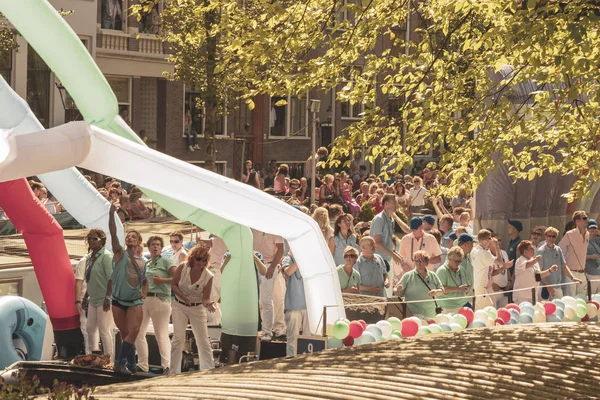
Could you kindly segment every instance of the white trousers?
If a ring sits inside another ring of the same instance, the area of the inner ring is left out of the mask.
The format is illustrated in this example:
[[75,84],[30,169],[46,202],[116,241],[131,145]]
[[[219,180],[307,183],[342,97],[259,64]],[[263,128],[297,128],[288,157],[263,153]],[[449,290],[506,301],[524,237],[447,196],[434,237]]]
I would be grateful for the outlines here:
[[274,331],[276,336],[286,333],[284,313],[284,308],[285,286],[282,275],[279,271],[275,271],[272,278],[268,280],[265,276],[260,276],[260,306],[262,325],[262,329],[263,335],[266,334],[272,335]]
[[114,346],[113,321],[112,309],[107,312],[103,312],[103,306],[94,306],[88,305],[87,328],[88,338],[90,351],[99,351],[99,343],[98,336],[99,336],[103,346],[103,353],[111,355],[111,360],[114,360]]
[[597,282],[590,282],[591,289],[591,293],[594,294],[600,293],[600,275],[588,275],[588,278],[590,281],[597,280]]
[[310,330],[309,325],[307,310],[289,310],[285,311],[285,320],[287,327],[287,339],[286,356],[294,356],[296,353],[296,340],[301,331],[305,335],[309,334]]
[[87,328],[87,319],[84,309],[80,314],[80,329],[82,333],[84,340],[84,344],[85,354],[89,354],[91,353],[89,343]]
[[508,297],[504,294],[495,294],[491,296],[495,307],[497,309],[505,307],[508,303]]
[[221,296],[221,286],[222,274],[220,268],[212,268],[211,266],[210,270],[214,275],[213,280],[210,300],[215,302],[215,306],[216,310],[214,313],[208,313],[208,325],[221,325],[221,310],[219,301]]
[[[573,296],[580,295],[587,296],[587,283],[586,276],[584,272],[576,272],[572,271],[574,277],[580,279],[582,282],[582,284],[567,284],[563,286],[563,291],[566,296]],[[567,278],[568,282],[570,280]]]
[[[474,295],[476,296],[475,301],[475,310],[480,310],[488,306],[493,306],[492,296],[488,295],[488,291],[487,288],[474,288]],[[486,295],[484,296],[479,296],[481,295]]]
[[171,350],[171,344],[168,332],[168,327],[171,314],[171,300],[164,301],[157,297],[147,297],[142,307],[143,311],[143,318],[138,335],[135,342],[138,358],[138,367],[145,371],[149,371],[148,358],[148,346],[146,337],[149,321],[152,320],[155,337],[158,344],[162,368],[170,368]]
[[173,339],[171,345],[171,365],[170,374],[181,373],[182,353],[186,338],[186,330],[189,319],[195,339],[198,350],[198,354],[200,366],[200,370],[211,369],[215,367],[212,350],[208,335],[207,318],[207,310],[203,305],[191,307],[183,305],[175,300],[172,300],[172,320],[174,331]]

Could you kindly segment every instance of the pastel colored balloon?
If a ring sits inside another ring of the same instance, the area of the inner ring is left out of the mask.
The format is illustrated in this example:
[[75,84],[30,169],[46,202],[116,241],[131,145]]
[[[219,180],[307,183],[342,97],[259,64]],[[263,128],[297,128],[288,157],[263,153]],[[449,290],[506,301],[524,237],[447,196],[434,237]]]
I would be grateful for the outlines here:
[[586,306],[579,304],[578,303],[575,309],[575,313],[578,318],[583,318],[587,314],[587,310]]
[[359,321],[352,321],[349,325],[349,336],[350,336],[355,339],[359,338],[362,334],[364,330],[364,329],[362,325]]
[[401,330],[394,330],[392,333],[392,335],[396,335],[400,337],[401,339],[403,336]]
[[562,320],[564,316],[564,312],[563,309],[561,309],[557,307],[557,308],[553,314],[551,315],[555,315],[561,320]]
[[442,328],[442,329],[444,332],[448,332],[452,330],[449,323],[443,322],[438,325]]
[[416,335],[418,331],[420,326],[413,319],[407,318],[403,320],[402,321],[402,327],[401,332],[403,337],[411,337]]
[[431,333],[441,333],[443,331],[440,325],[436,324],[432,324],[427,327],[430,329]]
[[370,332],[369,331],[365,331],[359,338],[354,341],[355,345],[360,345],[364,344],[377,342],[377,340],[375,336]]
[[562,322],[562,319],[557,315],[559,314],[554,313],[549,315],[548,315],[546,319],[547,319],[547,322]]
[[431,328],[430,330],[429,326],[421,326],[418,331],[416,336],[422,336],[427,335],[432,333]]
[[510,311],[505,308],[499,308],[497,314],[498,314],[498,318],[502,320],[504,324],[508,323],[511,317]]
[[525,306],[529,306],[533,307],[533,304],[532,303],[528,301],[524,301],[519,304],[519,306],[521,309]]
[[376,323],[376,326],[379,327],[382,333],[382,337],[385,339],[389,338],[393,330],[391,323],[385,320],[381,320]]
[[518,324],[518,319],[513,317],[512,316],[508,323],[509,325],[513,325]]
[[335,338],[342,340],[349,335],[350,331],[349,323],[343,320],[337,320],[334,324],[333,326],[332,333]]
[[515,309],[510,309],[509,311],[511,315],[511,318],[515,318],[513,319],[518,320],[519,313],[520,312]]
[[564,296],[561,300],[566,306],[571,306],[574,310],[576,306],[576,300],[572,297],[568,296]]
[[490,328],[494,326],[495,324],[494,325],[494,320],[488,317],[488,318],[485,322],[487,327]]
[[459,325],[464,329],[468,326],[467,318],[463,315],[462,314],[458,314],[454,316],[453,315],[451,322],[451,323],[455,323]]
[[485,324],[487,323],[483,321],[478,319],[476,319],[471,323],[470,328],[478,329],[476,328],[484,328],[488,325]]
[[369,332],[379,341],[383,339],[383,334],[382,330],[376,325],[374,324],[368,324],[367,327],[365,331],[368,332]]
[[427,325],[435,324],[437,322],[433,319],[427,319],[426,321]]
[[540,312],[538,311],[536,311],[533,316],[533,318],[532,318],[534,323],[541,323],[546,322],[546,316]]
[[488,317],[488,315],[485,310],[481,309],[483,310],[478,310],[474,312],[474,320],[478,320],[485,321]]
[[450,327],[452,330],[453,331],[459,331],[465,328],[462,327],[462,326],[456,323],[450,323]]
[[393,333],[391,334],[389,339],[392,340],[398,340],[402,339],[402,336],[399,335],[395,333]]
[[498,316],[497,311],[494,307],[490,306],[488,306],[484,308],[485,313],[486,311],[487,316],[493,320],[495,320]]
[[344,346],[342,340],[335,337],[331,337],[329,338],[328,339],[328,343],[327,345],[328,349],[341,348]]
[[393,330],[401,331],[402,327],[402,323],[400,319],[396,317],[391,317],[386,320],[392,325]]
[[590,303],[589,303],[587,304],[586,305],[587,314],[590,318],[594,318],[598,313],[598,309],[594,304]]
[[465,307],[463,307],[458,310],[458,314],[465,316],[465,318],[467,319],[467,323],[469,326],[472,322],[474,318],[474,312],[471,308]]
[[444,322],[446,323],[450,322],[450,317],[449,317],[445,314],[438,314],[434,319],[437,324],[440,324]]
[[535,310],[532,306],[524,305],[525,306],[521,307],[521,311],[520,315],[527,314],[532,317],[534,316]]
[[566,321],[572,321],[576,314],[575,312],[575,309],[569,305],[566,305],[564,311],[564,315],[563,320]]
[[553,298],[552,303],[556,305],[556,307],[562,310],[564,310],[565,304],[564,302],[558,299],[554,299]]
[[591,300],[595,301],[600,304],[600,294],[593,294]]
[[545,307],[540,303],[536,303],[534,306],[534,310],[541,313],[545,315],[546,314]]
[[351,347],[354,343],[355,339],[353,337],[349,336],[345,338],[344,337],[343,341],[342,341],[345,347]]
[[600,309],[600,303],[594,300],[591,300],[587,303],[594,304],[599,311]]
[[504,325],[507,323],[501,318],[497,318],[494,322],[494,324],[498,326]]
[[576,301],[576,305],[581,305],[585,306],[587,303],[586,301],[580,298],[577,298]]
[[519,323],[524,324],[532,323],[533,321],[533,320],[532,316],[526,313],[523,313],[519,315]]
[[420,327],[424,325],[424,321],[417,317],[410,317],[408,318],[416,322],[418,325]]
[[557,305],[551,302],[545,302],[543,305],[547,316],[551,315],[552,314],[556,311],[557,307]]
[[520,313],[520,307],[517,305],[513,303],[511,303],[504,307],[509,310],[513,309]]

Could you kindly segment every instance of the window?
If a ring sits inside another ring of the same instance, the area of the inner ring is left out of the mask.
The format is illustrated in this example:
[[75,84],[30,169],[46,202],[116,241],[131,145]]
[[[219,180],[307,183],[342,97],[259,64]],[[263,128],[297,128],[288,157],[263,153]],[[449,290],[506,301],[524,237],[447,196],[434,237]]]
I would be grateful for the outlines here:
[[355,2],[352,0],[342,0],[344,1],[340,1],[340,5],[338,7],[336,14],[336,23],[340,23],[344,21],[350,21],[351,11],[348,10],[348,4],[352,4]]
[[27,86],[27,101],[34,114],[45,128],[49,128],[50,122],[50,90],[51,72],[49,68],[40,56],[35,51],[32,47],[28,45]]
[[236,136],[251,136],[253,129],[253,112],[249,108],[245,101],[239,101],[238,117],[236,121],[236,126],[234,130]]
[[[368,107],[363,101],[352,104],[350,100],[346,100],[341,102],[341,113],[340,115],[342,119],[361,119],[363,114],[365,110]],[[353,81],[353,76],[358,75],[362,73],[362,67],[358,66],[353,66],[348,68],[346,75],[348,78],[343,82],[352,83]]]
[[[204,117],[205,109],[202,105],[200,93],[193,91],[188,91],[185,93],[184,108],[184,131],[190,130],[196,132],[199,136],[203,136],[205,132],[205,119]],[[228,136],[227,129],[228,131],[228,123],[226,115],[217,119],[215,129],[215,136]]]
[[160,25],[161,27],[160,17],[163,6],[163,2],[161,0],[157,5],[156,3],[150,13],[142,15],[139,28],[139,32],[148,34],[157,35],[160,33]]
[[[270,97],[270,119],[269,117],[270,128],[269,132],[271,137],[308,137],[308,111],[309,107],[308,102],[308,96],[305,98],[299,98],[290,96],[284,97]],[[286,105],[276,105],[282,100],[286,101]]]
[[124,31],[126,27],[127,0],[101,0],[101,27],[104,29],[117,30]]
[[118,104],[119,108],[119,114],[124,121],[129,125],[131,125],[131,82],[130,78],[118,77],[106,77],[107,80],[117,99]]
[[0,53],[0,74],[10,86],[11,83],[11,78],[12,56],[12,51],[4,51]]
[[22,296],[23,292],[23,280],[22,276],[17,278],[8,278],[0,279],[0,296]]

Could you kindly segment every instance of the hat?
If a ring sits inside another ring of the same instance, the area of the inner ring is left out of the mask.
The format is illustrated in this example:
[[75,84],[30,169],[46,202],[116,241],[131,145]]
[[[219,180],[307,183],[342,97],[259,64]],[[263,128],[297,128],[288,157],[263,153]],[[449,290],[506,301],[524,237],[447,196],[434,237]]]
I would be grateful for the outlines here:
[[462,233],[458,238],[458,243],[461,244],[473,242],[476,242],[475,238],[469,234],[465,233]]
[[522,232],[523,231],[523,227],[521,222],[517,220],[509,220],[511,219],[507,220],[508,224],[514,227],[518,232]]
[[457,239],[457,236],[455,232],[452,232],[450,233],[446,236],[443,238],[446,240],[451,240],[453,241]]
[[591,228],[596,228],[597,230],[598,226],[596,220],[592,219],[588,219],[588,229]]
[[423,221],[428,223],[430,225],[435,225],[435,218],[433,216],[429,215],[425,215],[422,219]]
[[409,223],[411,231],[412,230],[416,230],[420,227],[422,226],[422,222],[423,222],[421,217],[414,217],[410,219],[410,223]]

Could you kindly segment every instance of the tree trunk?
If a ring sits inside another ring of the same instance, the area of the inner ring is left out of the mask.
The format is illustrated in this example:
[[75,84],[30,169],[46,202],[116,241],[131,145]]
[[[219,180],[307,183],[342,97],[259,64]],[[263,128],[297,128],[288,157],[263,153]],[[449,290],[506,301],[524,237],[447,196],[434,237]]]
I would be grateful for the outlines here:
[[[205,137],[208,142],[206,148],[206,168],[216,173],[216,148],[215,137],[216,125],[217,97],[216,92],[217,88],[215,75],[214,73],[217,48],[217,38],[209,35],[214,24],[218,23],[218,10],[210,10],[205,15],[206,47],[207,54],[206,61],[206,92],[204,97],[205,115]],[[204,0],[205,7],[210,5],[210,0]]]

